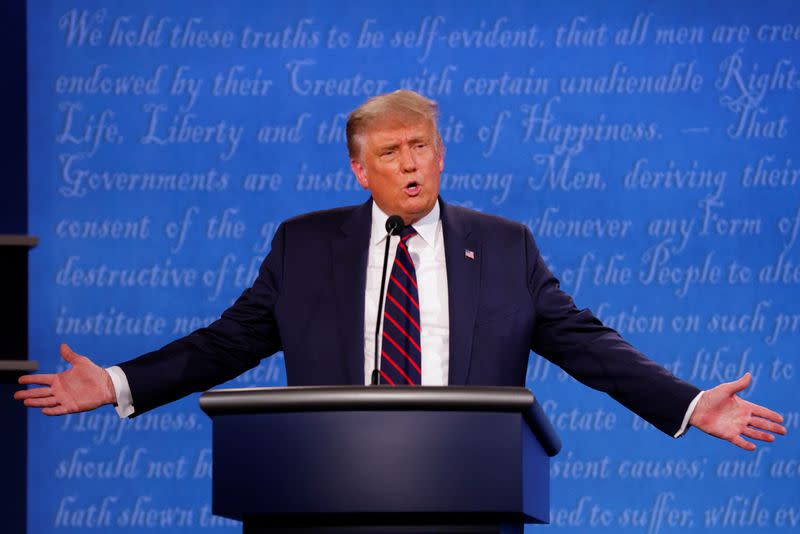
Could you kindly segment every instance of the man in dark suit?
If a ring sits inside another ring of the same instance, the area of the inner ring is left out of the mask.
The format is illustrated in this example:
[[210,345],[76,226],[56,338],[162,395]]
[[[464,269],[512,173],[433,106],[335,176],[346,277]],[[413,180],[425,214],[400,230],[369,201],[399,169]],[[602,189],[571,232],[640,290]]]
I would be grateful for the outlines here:
[[[135,416],[163,404],[223,382],[257,365],[262,357],[284,350],[288,385],[368,384],[375,341],[381,340],[380,374],[389,384],[523,386],[530,349],[546,357],[586,384],[607,393],[667,434],[680,436],[690,424],[751,451],[756,447],[742,436],[772,442],[774,433],[784,434],[781,415],[739,398],[736,393],[749,385],[749,375],[702,393],[646,358],[586,310],[578,310],[546,267],[527,227],[507,220],[449,205],[439,198],[439,176],[444,167],[444,149],[436,127],[437,104],[411,91],[399,91],[368,100],[350,115],[346,129],[351,166],[360,184],[373,195],[365,204],[304,215],[282,223],[255,282],[218,321],[156,351],[105,370],[62,345],[62,355],[74,368],[59,374],[24,376],[19,382],[45,386],[20,392],[15,397],[51,416],[86,410],[111,402],[122,416]],[[376,315],[384,240],[394,243],[381,337],[373,341],[371,323]],[[399,215],[408,228],[402,237],[388,237],[382,228],[389,215]]]

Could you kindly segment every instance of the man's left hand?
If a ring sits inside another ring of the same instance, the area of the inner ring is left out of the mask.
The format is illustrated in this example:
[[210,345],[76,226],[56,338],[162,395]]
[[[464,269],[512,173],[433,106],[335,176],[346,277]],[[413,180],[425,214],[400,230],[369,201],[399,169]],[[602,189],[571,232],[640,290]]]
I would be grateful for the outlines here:
[[779,413],[742,399],[736,394],[749,386],[751,381],[751,376],[748,372],[736,381],[724,383],[704,392],[690,419],[690,424],[709,434],[730,442],[746,450],[756,450],[756,445],[743,437],[770,442],[774,441],[776,434],[786,435],[786,428],[781,425],[783,418]]

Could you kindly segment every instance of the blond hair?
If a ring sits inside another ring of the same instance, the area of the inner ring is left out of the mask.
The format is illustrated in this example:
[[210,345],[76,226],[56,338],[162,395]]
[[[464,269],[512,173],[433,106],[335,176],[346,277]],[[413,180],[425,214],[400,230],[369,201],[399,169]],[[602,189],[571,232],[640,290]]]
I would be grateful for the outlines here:
[[418,120],[429,121],[435,133],[435,142],[437,150],[443,149],[442,142],[437,126],[438,106],[436,102],[410,90],[397,90],[393,92],[375,96],[369,99],[349,114],[346,128],[347,146],[349,157],[356,160],[360,155],[363,136],[369,128],[391,119]]

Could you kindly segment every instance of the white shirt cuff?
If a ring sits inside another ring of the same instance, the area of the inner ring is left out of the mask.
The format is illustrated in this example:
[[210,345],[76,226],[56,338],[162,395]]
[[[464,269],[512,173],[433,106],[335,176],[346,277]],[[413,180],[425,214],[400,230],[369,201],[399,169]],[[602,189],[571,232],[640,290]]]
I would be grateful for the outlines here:
[[673,437],[678,438],[682,436],[688,429],[689,422],[692,415],[695,409],[697,404],[705,391],[701,391],[692,401],[688,407],[682,422],[682,425]]
[[115,407],[115,409],[120,418],[126,418],[135,412],[132,400],[132,396],[127,378],[125,374],[121,368],[117,366],[113,366],[106,369],[110,376],[114,387],[117,401]]

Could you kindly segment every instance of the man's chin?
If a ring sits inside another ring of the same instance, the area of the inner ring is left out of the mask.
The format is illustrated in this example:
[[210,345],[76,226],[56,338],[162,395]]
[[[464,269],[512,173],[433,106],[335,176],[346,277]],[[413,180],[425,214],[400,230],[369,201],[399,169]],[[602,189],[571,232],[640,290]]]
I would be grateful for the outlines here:
[[419,199],[415,196],[415,202],[410,202],[404,203],[402,216],[406,225],[412,224],[424,217],[433,209],[436,199]]

